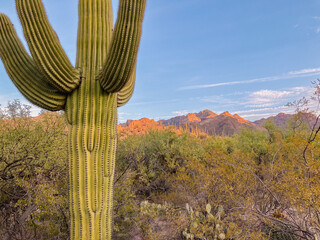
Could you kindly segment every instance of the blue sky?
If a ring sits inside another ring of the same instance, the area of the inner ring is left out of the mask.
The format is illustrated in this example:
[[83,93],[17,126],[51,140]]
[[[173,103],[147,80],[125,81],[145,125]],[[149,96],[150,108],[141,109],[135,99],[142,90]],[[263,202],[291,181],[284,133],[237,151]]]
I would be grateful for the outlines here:
[[[134,95],[127,105],[119,109],[119,118],[122,123],[127,119],[138,119],[144,117],[156,119],[165,119],[178,115],[209,109],[217,113],[227,111],[238,114],[249,120],[253,120],[283,112],[290,112],[294,110],[283,106],[287,103],[312,94],[311,82],[320,77],[320,0],[153,0],[148,0],[142,40],[138,58],[137,80]],[[77,17],[77,0],[44,0],[49,19],[57,33],[64,49],[74,64],[76,55]],[[2,63],[0,63],[0,104],[5,107],[8,101],[16,98],[26,101],[18,92],[5,73]],[[13,0],[1,0],[0,11],[7,14],[13,22],[22,40],[23,36],[16,12]],[[113,0],[114,11],[116,16],[118,1]],[[34,107],[34,113],[39,111]]]

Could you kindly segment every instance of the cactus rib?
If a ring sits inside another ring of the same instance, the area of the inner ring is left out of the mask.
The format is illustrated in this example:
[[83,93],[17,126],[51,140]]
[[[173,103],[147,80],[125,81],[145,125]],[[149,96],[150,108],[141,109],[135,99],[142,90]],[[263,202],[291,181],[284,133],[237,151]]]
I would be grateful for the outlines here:
[[135,69],[134,71],[128,82],[126,84],[118,93],[117,102],[117,107],[120,107],[126,104],[130,99],[133,94],[135,85],[136,71]]
[[146,0],[120,0],[117,23],[116,21],[115,29],[106,61],[102,69],[97,77],[103,89],[108,92],[119,92],[129,80],[133,72],[136,61],[138,49],[142,32],[142,23],[146,4]]
[[8,73],[8,74],[21,93],[32,103],[48,110],[55,111],[63,109],[66,101],[66,95],[59,92],[46,81],[44,75],[38,70],[33,61],[24,48],[15,31],[13,25],[7,16],[3,14],[0,14],[0,56]]

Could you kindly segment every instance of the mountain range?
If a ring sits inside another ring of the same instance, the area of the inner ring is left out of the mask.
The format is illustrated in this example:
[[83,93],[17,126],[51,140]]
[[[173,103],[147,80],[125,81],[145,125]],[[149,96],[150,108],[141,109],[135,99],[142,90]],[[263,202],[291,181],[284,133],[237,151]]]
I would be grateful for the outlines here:
[[162,120],[159,122],[165,126],[173,125],[178,127],[181,126],[191,129],[199,129],[200,131],[208,133],[210,135],[232,135],[243,127],[247,127],[259,130],[260,126],[243,118],[236,114],[234,116],[227,111],[219,115],[209,110],[204,110],[198,113],[190,113],[186,115],[182,116],[178,116],[167,120]]
[[[125,132],[128,134],[139,133],[143,133],[150,129],[163,129],[167,127],[173,126],[174,129],[187,129],[191,131],[197,131],[205,133],[209,135],[221,135],[230,136],[244,128],[258,129],[263,130],[267,120],[274,122],[277,127],[285,127],[289,119],[295,115],[291,114],[279,113],[278,115],[270,117],[266,119],[265,118],[252,122],[245,119],[236,114],[233,115],[227,111],[220,114],[217,114],[207,109],[196,113],[190,113],[186,115],[173,117],[167,120],[163,120],[157,121],[146,118],[143,118],[139,120],[129,120],[125,123],[120,124],[118,128],[120,132]],[[310,114],[305,118],[311,126],[315,121],[316,117]]]

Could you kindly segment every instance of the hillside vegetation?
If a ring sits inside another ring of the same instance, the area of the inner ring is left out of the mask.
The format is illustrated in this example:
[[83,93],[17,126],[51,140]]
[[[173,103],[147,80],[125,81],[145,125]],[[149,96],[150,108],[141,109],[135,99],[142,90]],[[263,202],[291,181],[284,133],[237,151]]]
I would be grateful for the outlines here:
[[[266,131],[246,129],[230,137],[198,135],[164,129],[146,131],[141,135],[132,134],[119,140],[115,183],[114,224],[114,240],[221,240],[225,239],[244,240],[280,240],[319,239],[320,227],[320,176],[320,148],[318,137],[308,143],[312,130],[300,121],[299,115],[288,122],[286,130],[278,128],[271,122],[265,122]],[[0,123],[0,233],[1,239],[69,239],[68,195],[68,165],[66,148],[67,134],[63,115],[46,113],[37,118],[29,118],[28,108],[17,101],[10,104],[7,109],[2,111]]]

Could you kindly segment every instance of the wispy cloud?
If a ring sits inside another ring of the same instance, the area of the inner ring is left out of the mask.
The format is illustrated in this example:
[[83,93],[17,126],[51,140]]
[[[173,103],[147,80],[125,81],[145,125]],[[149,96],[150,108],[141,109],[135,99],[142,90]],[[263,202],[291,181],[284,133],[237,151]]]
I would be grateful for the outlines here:
[[304,69],[296,71],[292,71],[287,74],[291,75],[295,75],[306,74],[315,73],[319,74],[320,70],[320,68],[311,68],[307,69]]
[[284,97],[288,96],[292,94],[292,92],[288,91],[283,91],[265,90],[262,90],[252,93],[253,96],[256,97],[264,99],[280,99]]
[[271,90],[265,89],[250,93],[247,100],[248,105],[253,108],[270,107],[278,105],[284,105],[290,101],[295,100],[304,96],[308,96],[312,90],[310,87],[296,87],[292,88],[280,91],[275,90]]
[[281,106],[277,107],[261,108],[255,109],[251,109],[239,111],[235,111],[235,113],[240,115],[243,116],[247,116],[251,114],[262,114],[266,113],[270,114],[268,113],[273,112],[286,111],[290,108],[287,106]]
[[180,116],[188,114],[190,112],[187,110],[178,110],[180,111],[175,111],[171,113],[175,116]]
[[[314,30],[316,34],[320,34],[320,26],[318,26],[314,28]],[[317,22],[317,26],[318,25],[320,21],[320,17],[318,16],[314,16],[313,19]]]
[[131,114],[132,113],[128,113],[120,112],[119,110],[118,115],[118,121],[119,123],[123,123],[125,122],[129,119],[140,119],[140,118],[144,117],[142,113],[138,113],[138,112]]
[[289,79],[305,77],[320,75],[320,68],[311,68],[307,69],[304,69],[296,71],[292,71],[285,74],[276,76],[260,78],[250,79],[251,80],[238,81],[224,82],[211,84],[197,85],[181,87],[179,90],[192,90],[197,89],[210,88],[224,86],[255,83],[262,82],[267,82],[281,80],[285,79]]
[[236,94],[226,94],[200,97],[196,99],[202,102],[213,104],[218,108],[229,109],[236,109],[238,110],[243,108],[247,109],[268,108],[272,108],[286,105],[289,102],[296,100],[305,96],[311,96],[314,90],[310,87],[294,87],[281,90],[276,90],[262,89],[258,91],[250,92],[239,92]]
[[248,104],[252,104],[256,106],[271,106],[277,103],[281,102],[290,96],[294,95],[293,91],[283,91],[265,90],[261,90],[259,91],[258,91],[251,93],[249,97]]
[[[249,120],[254,120],[263,117],[267,117],[282,112],[289,113],[293,113],[295,109],[286,106],[288,102],[292,102],[306,96],[306,97],[311,96],[314,90],[312,87],[299,86],[299,87],[288,88],[284,89],[277,90],[263,89],[257,91],[251,92],[242,92],[238,93],[236,98],[234,98],[234,94],[228,94],[213,96],[205,96],[198,99],[201,101],[210,103],[214,103],[216,108],[232,111]],[[217,109],[212,110],[217,111]]]
[[[254,92],[250,93],[247,99],[248,108],[237,112],[236,113],[249,120],[254,120],[265,117],[276,115],[280,112],[293,114],[296,110],[295,107],[286,106],[287,103],[305,97],[311,96],[314,90],[312,87],[295,87],[282,90],[277,91],[273,90],[267,90],[267,89]],[[310,102],[310,109],[315,109],[317,104],[313,102]]]
[[[243,117],[245,119],[249,120],[254,121],[258,119],[270,117],[273,116],[277,116],[275,115],[279,114],[279,111],[275,111],[273,112],[269,112],[259,113],[249,114],[241,115],[241,117]],[[293,108],[288,110],[283,110],[280,112],[288,114],[293,114],[294,112]]]

